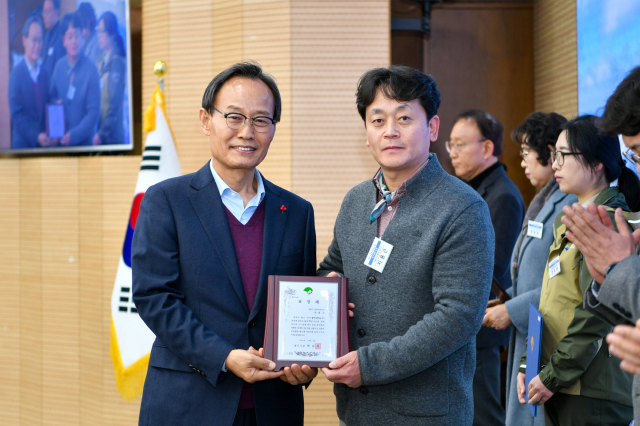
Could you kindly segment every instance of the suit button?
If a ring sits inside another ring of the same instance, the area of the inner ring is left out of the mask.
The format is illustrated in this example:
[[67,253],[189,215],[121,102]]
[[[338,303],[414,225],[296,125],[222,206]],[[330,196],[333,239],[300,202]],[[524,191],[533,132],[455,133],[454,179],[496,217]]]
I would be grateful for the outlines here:
[[255,325],[255,321],[251,320],[253,321],[250,321],[248,325],[250,327],[248,328],[253,328]]
[[373,284],[377,281],[375,276],[369,276],[367,279],[369,284]]
[[613,303],[613,307],[617,310],[621,312],[623,311],[618,303]]
[[366,333],[364,329],[359,329],[358,328],[357,333],[359,337],[363,337],[367,334]]
[[201,371],[200,373],[203,378],[206,378],[206,374],[205,373]]
[[364,395],[367,395],[369,391],[368,390],[366,387],[362,386],[359,389],[360,393]]

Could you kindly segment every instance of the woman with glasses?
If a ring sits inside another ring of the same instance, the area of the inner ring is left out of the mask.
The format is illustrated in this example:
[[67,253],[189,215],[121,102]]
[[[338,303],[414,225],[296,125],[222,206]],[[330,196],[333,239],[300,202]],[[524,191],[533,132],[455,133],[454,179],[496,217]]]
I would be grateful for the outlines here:
[[533,303],[537,308],[540,299],[541,285],[550,245],[553,241],[553,220],[561,212],[563,207],[577,201],[576,196],[563,193],[554,178],[550,155],[550,147],[554,145],[560,132],[560,126],[567,121],[563,116],[553,113],[536,112],[528,116],[522,124],[512,132],[512,139],[521,146],[522,167],[526,176],[538,192],[531,202],[523,220],[521,232],[513,251],[511,259],[511,271],[512,285],[510,293],[511,299],[505,302],[497,299],[491,301],[484,318],[483,325],[502,330],[512,324],[510,336],[507,366],[506,401],[506,426],[544,426],[544,418],[540,409],[535,419],[527,407],[519,403],[516,389],[520,355],[526,351],[526,343],[528,328],[529,303]]
[[123,42],[118,32],[118,26],[116,16],[111,12],[107,11],[100,18],[98,24],[98,41],[103,53],[98,57],[97,66],[100,76],[101,98],[101,106],[99,126],[97,134],[93,138],[93,145],[108,144],[124,144],[123,111],[123,103],[125,87],[125,83],[127,76],[126,71],[125,52]]
[[[583,307],[583,294],[593,279],[580,252],[566,237],[567,227],[561,222],[562,214],[554,220],[554,240],[551,246],[542,282],[539,310],[544,319],[541,347],[540,372],[525,389],[525,367],[520,368],[517,380],[519,402],[544,404],[545,425],[628,425],[633,418],[631,395],[632,376],[620,369],[620,360],[610,355],[605,337],[611,330],[611,326],[597,318]],[[554,176],[562,192],[576,195],[580,204],[584,206],[591,202],[611,209],[611,220],[615,223],[612,211],[619,207],[626,211],[636,207],[640,199],[640,183],[634,173],[623,165],[617,137],[598,134],[594,116],[582,116],[563,124],[552,156]],[[526,351],[519,365],[526,366]]]

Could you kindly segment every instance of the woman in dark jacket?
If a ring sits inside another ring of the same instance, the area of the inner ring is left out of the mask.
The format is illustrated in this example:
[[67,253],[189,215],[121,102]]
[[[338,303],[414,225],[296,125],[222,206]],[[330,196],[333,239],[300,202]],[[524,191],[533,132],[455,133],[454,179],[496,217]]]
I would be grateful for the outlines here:
[[108,144],[124,144],[123,111],[123,102],[127,76],[124,46],[118,31],[117,19],[112,12],[105,12],[100,18],[98,24],[98,40],[103,52],[99,57],[96,64],[100,75],[101,97],[101,107],[98,131],[93,140],[93,145]]

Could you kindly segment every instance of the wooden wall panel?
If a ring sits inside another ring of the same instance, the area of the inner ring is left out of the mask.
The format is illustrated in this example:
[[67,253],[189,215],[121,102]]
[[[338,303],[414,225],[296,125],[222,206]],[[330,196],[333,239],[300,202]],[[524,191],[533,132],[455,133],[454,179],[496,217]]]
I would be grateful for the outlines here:
[[[79,294],[79,339],[80,393],[79,402],[80,424],[90,426],[101,425],[104,411],[103,388],[112,384],[102,382],[102,366],[110,362],[108,350],[109,329],[104,327],[103,319],[109,306],[102,298],[103,232],[103,220],[104,214],[103,191],[110,189],[108,180],[105,187],[103,177],[103,161],[114,161],[106,157],[93,157],[80,160],[78,164],[78,191],[79,267],[78,272]],[[122,204],[127,199],[124,197],[118,204]]]
[[293,106],[291,99],[291,1],[247,0],[243,4],[243,60],[253,60],[259,62],[265,71],[272,75],[276,80],[281,95],[283,107],[280,121],[276,127],[276,132],[267,156],[259,168],[266,178],[278,185],[290,190],[292,185],[291,178],[291,152],[292,148],[291,131],[291,113]]
[[20,161],[20,268],[20,284],[19,288],[20,306],[20,424],[24,426],[39,425],[43,423],[43,391],[42,386],[43,364],[42,329],[43,311],[42,268],[42,169],[43,159],[25,159]]
[[577,35],[576,0],[534,0],[535,85],[535,109],[547,112],[554,111],[570,119],[577,115],[578,111],[577,68]]
[[79,424],[79,344],[78,229],[78,158],[51,158],[42,162],[41,206],[42,242],[41,248],[42,292],[42,367],[43,419],[46,424],[55,425]]
[[507,166],[507,174],[517,184],[527,205],[536,192],[526,177],[520,165],[519,146],[511,140],[510,134],[534,109],[534,98],[533,8],[531,4],[442,4],[434,6],[432,13],[432,30],[428,52],[430,68],[426,71],[432,74],[440,90],[442,102],[439,112],[440,120],[440,133],[437,141],[431,145],[431,151],[437,153],[443,167],[450,173],[454,172],[445,146],[457,115],[467,109],[482,109],[495,116],[504,125],[503,140],[503,151],[499,160]]
[[191,173],[200,169],[211,155],[207,138],[203,135],[198,118],[202,95],[212,77],[213,60],[210,53],[212,44],[212,0],[191,0],[187,2],[178,0],[169,0],[169,19],[167,28],[169,35],[169,55],[167,61],[169,69],[167,76],[168,85],[166,90],[168,111],[171,126],[176,138],[183,173]]
[[20,286],[20,160],[14,159],[5,159],[0,165],[0,287],[3,291],[0,300],[0,369],[0,413],[2,413],[2,421],[7,424],[16,425],[20,423],[20,399],[21,367]]
[[332,237],[333,226],[343,197],[350,188],[374,175],[377,167],[366,145],[364,126],[355,106],[355,92],[359,78],[368,69],[379,66],[388,66],[390,58],[389,3],[385,0],[357,1],[297,1],[292,4],[292,80],[293,162],[292,179],[294,191],[314,205],[317,237],[317,256],[319,261],[325,256]]

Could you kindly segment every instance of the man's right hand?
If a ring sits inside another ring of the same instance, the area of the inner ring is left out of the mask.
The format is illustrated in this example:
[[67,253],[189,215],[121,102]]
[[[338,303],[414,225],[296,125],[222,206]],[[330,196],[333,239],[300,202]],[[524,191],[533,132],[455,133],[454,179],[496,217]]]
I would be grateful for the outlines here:
[[226,368],[248,383],[253,383],[259,381],[277,378],[283,375],[285,371],[272,371],[275,367],[275,362],[262,358],[245,350],[235,349],[231,351],[226,359]]

